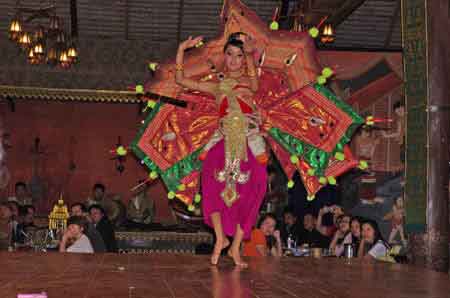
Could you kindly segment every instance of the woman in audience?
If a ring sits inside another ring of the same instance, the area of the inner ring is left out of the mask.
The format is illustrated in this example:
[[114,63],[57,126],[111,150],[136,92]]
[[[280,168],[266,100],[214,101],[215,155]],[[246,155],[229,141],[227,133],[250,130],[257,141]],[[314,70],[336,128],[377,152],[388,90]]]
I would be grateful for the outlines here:
[[350,223],[351,217],[348,215],[342,215],[337,218],[336,222],[338,222],[338,229],[335,233],[332,241],[330,244],[330,250],[334,255],[338,256],[338,257],[342,255],[344,250],[344,241],[347,236],[351,234],[350,229]]
[[84,217],[78,216],[73,216],[68,219],[67,224],[67,228],[64,234],[60,243],[59,250],[61,252],[84,253],[94,253],[94,251],[91,243],[87,236],[83,233],[87,228],[87,221]]
[[265,214],[261,219],[257,229],[255,229],[252,231],[250,240],[244,241],[243,254],[245,256],[282,256],[282,251],[281,242],[280,231],[275,229],[276,225],[276,217],[272,214]]
[[380,231],[376,222],[372,220],[366,220],[362,223],[361,230],[361,240],[358,251],[358,257],[370,260],[376,259],[380,257],[386,256],[389,247],[382,237]]

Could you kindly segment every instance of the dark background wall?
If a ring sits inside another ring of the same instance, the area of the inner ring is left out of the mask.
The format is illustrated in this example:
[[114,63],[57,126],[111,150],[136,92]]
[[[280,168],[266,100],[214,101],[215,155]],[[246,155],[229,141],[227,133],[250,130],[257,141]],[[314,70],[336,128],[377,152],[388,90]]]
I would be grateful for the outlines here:
[[[142,118],[138,113],[138,106],[134,104],[62,102],[30,101],[16,101],[15,113],[11,111],[5,102],[0,102],[0,116],[3,120],[5,132],[10,134],[9,142],[11,146],[7,151],[7,162],[11,175],[11,180],[8,186],[1,192],[2,198],[14,194],[14,183],[19,180],[29,182],[33,174],[33,157],[32,152],[35,138],[40,138],[42,154],[37,165],[37,172],[41,178],[47,190],[47,197],[37,205],[41,210],[46,211],[52,206],[62,190],[66,202],[84,201],[89,196],[94,183],[101,182],[105,184],[108,194],[119,194],[124,202],[128,201],[132,194],[130,190],[141,179],[146,179],[148,172],[130,153],[125,163],[125,171],[121,174],[116,170],[114,162],[110,158],[114,156],[109,152],[115,146],[120,135],[124,144],[129,144],[135,136]],[[161,183],[157,182],[150,188],[150,195],[156,200],[157,220],[167,220],[170,216],[165,190]],[[71,170],[72,161],[75,168]]]

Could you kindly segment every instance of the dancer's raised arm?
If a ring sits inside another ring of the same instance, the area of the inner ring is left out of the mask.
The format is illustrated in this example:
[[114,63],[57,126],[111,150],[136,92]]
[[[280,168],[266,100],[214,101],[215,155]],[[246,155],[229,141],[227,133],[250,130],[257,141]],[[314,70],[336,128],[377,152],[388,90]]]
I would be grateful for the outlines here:
[[181,43],[178,48],[176,59],[176,77],[175,75],[176,83],[179,85],[186,88],[215,95],[216,90],[217,88],[217,84],[209,82],[201,82],[188,78],[184,77],[184,65],[183,67],[184,59],[184,51],[189,48],[193,47],[199,43],[202,39],[202,37],[193,38],[190,36],[187,40]]

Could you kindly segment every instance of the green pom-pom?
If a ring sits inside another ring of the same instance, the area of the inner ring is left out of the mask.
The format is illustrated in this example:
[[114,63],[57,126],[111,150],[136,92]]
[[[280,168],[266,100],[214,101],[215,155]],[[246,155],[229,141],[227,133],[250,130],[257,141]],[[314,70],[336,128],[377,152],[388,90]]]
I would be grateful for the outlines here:
[[136,85],[135,90],[136,93],[139,94],[144,94],[144,89],[143,85]]
[[317,83],[320,85],[324,85],[326,83],[326,79],[325,77],[321,75],[322,76],[317,77]]
[[327,184],[328,181],[326,177],[320,177],[319,179],[319,183],[324,185]]
[[367,161],[363,160],[362,159],[359,163],[358,167],[362,170],[364,170],[368,168],[368,164]]
[[200,194],[196,194],[194,198],[194,202],[196,203],[200,203],[200,202],[202,198]]
[[269,29],[270,27],[270,29],[275,31],[279,29],[279,23],[276,21],[272,21],[270,24]]
[[295,184],[293,180],[289,180],[287,184],[288,189],[289,188],[293,188],[294,184]]
[[151,171],[149,175],[149,178],[152,179],[156,179],[158,177],[158,173],[155,171]]
[[299,158],[295,155],[291,155],[290,157],[290,161],[294,164],[297,164],[299,162]]
[[177,186],[177,189],[180,191],[184,191],[186,188],[185,184],[181,184]]
[[322,75],[326,78],[328,78],[332,76],[333,74],[333,70],[331,68],[327,67],[325,67],[322,71]]
[[168,193],[168,199],[172,200],[173,199],[174,199],[176,195],[175,192],[171,191]]
[[148,65],[149,69],[152,71],[156,71],[157,67],[158,67],[158,63],[152,62],[151,61]]
[[147,103],[147,107],[152,109],[156,106],[156,102],[152,100],[148,100]]
[[334,156],[336,160],[343,161],[345,159],[345,155],[341,152],[336,152]]
[[309,32],[309,35],[313,38],[317,38],[319,34],[319,29],[315,27],[311,27],[313,28],[310,28],[308,32]]
[[328,179],[328,183],[331,185],[336,185],[336,181],[335,177],[331,176],[329,176]]
[[188,206],[188,211],[193,212],[195,211],[195,206],[191,204],[191,205]]
[[315,174],[315,170],[313,169],[309,169],[308,168],[307,173],[309,176],[314,176]]
[[117,146],[116,153],[119,156],[125,156],[127,153],[127,151],[125,147],[121,146],[119,146],[118,148]]
[[308,195],[307,197],[307,201],[311,201],[315,199],[315,195]]

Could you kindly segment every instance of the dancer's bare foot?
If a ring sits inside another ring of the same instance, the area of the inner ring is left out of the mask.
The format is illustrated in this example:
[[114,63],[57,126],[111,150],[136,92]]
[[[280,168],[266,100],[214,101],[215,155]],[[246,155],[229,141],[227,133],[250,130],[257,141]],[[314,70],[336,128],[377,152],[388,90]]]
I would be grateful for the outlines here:
[[238,249],[234,249],[232,246],[228,251],[228,256],[232,258],[236,266],[242,267],[243,268],[247,268],[248,266],[248,264],[246,262],[242,261],[239,250],[239,247]]
[[215,244],[213,252],[211,256],[211,264],[213,265],[217,265],[221,254],[222,250],[229,246],[230,244],[229,240],[225,237],[222,239],[218,239],[217,237]]

